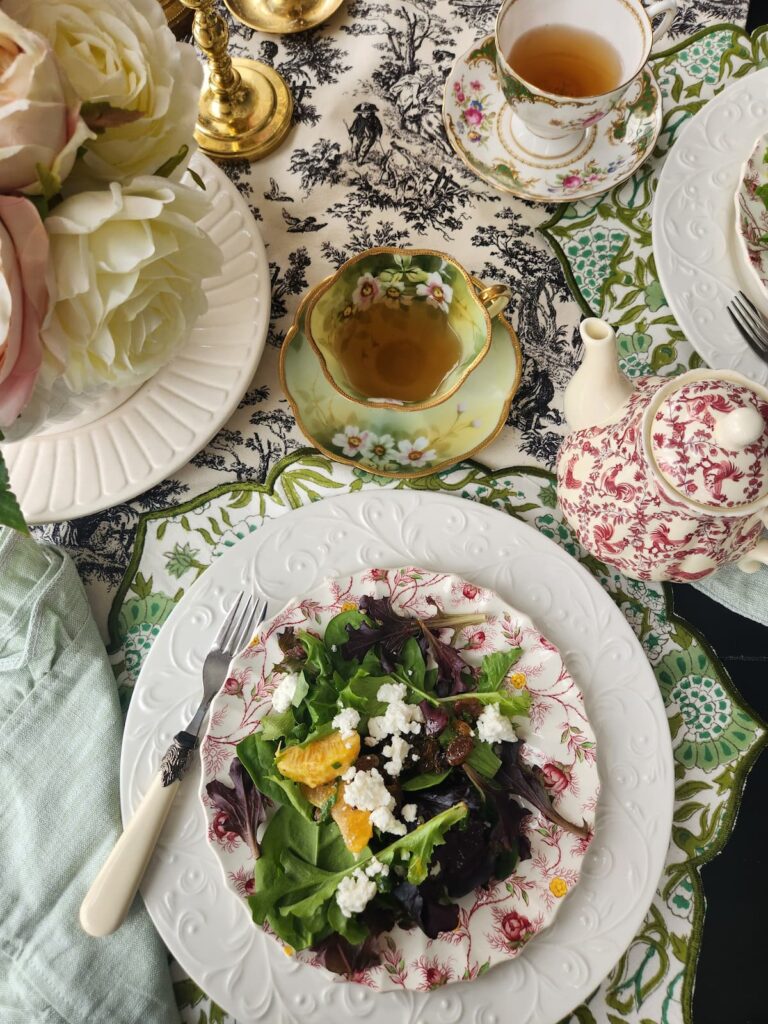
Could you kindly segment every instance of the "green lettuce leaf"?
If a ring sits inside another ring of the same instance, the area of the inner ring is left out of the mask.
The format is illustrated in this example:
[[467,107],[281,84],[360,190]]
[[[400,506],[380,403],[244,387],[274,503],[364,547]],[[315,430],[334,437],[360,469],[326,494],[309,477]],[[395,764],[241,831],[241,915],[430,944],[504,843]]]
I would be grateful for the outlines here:
[[262,794],[277,804],[289,804],[301,815],[309,821],[313,821],[313,809],[302,793],[297,783],[282,776],[275,765],[276,742],[265,740],[260,733],[254,733],[242,740],[236,747],[237,755],[258,789]]
[[500,689],[512,666],[518,661],[521,654],[521,648],[515,647],[505,651],[489,654],[484,657],[478,672],[476,689],[479,693],[496,691]]

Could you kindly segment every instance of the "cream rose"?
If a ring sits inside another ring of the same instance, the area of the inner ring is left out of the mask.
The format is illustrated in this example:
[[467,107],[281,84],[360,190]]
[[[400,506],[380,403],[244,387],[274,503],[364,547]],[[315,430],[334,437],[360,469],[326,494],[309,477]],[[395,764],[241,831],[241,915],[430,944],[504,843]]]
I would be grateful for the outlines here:
[[62,182],[70,172],[79,146],[92,134],[79,116],[80,102],[67,81],[47,40],[22,26],[0,10],[0,192],[23,191],[33,195],[41,193],[38,165]]
[[42,350],[40,331],[47,311],[49,298],[46,280],[49,247],[46,233],[35,206],[29,200],[19,197],[0,196],[0,427],[9,428],[30,399],[41,366]]
[[75,91],[83,102],[105,101],[117,108],[141,112],[143,116],[131,123],[112,126],[90,141],[83,161],[92,178],[124,181],[138,175],[153,174],[184,145],[191,145],[203,72],[191,46],[177,42],[167,25],[158,0],[3,0],[4,9],[26,26],[47,37]]
[[201,280],[220,271],[220,250],[196,224],[210,207],[203,192],[160,177],[144,176],[123,186],[115,182],[107,190],[80,193],[64,200],[45,221],[51,248],[51,260],[57,297],[42,335],[47,361],[55,363],[72,392],[81,393],[105,385],[116,387],[140,383],[169,361],[185,341],[197,317],[207,308]]

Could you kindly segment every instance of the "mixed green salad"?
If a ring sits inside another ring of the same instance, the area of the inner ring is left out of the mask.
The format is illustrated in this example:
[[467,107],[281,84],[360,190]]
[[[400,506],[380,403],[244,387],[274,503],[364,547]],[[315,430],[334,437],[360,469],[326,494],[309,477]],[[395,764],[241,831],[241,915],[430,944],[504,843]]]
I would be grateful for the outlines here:
[[[478,665],[470,665],[449,641],[459,628],[483,621],[484,616],[435,614],[421,619],[400,615],[387,598],[366,597],[328,622],[323,637],[287,628],[277,637],[284,658],[273,669],[272,709],[255,732],[239,743],[230,772],[234,787],[215,780],[206,786],[210,801],[227,816],[226,827],[247,841],[257,858],[250,904],[255,922],[267,926],[291,948],[316,950],[330,969],[346,974],[378,962],[376,937],[396,926],[419,927],[432,938],[457,927],[459,908],[455,901],[475,888],[504,880],[531,851],[523,826],[533,807],[561,827],[583,836],[587,829],[564,820],[553,808],[539,771],[522,763],[515,723],[527,717],[531,695],[510,685],[509,676],[522,650],[516,646],[486,655]],[[257,840],[271,805],[276,807],[261,840]]]

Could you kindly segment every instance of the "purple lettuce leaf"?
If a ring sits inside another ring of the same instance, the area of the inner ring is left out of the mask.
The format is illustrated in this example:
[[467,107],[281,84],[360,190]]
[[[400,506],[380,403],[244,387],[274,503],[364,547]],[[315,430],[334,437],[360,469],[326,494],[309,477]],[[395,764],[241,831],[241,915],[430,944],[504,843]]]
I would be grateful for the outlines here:
[[360,599],[359,610],[374,620],[373,624],[365,622],[356,628],[347,627],[349,639],[343,646],[341,652],[344,659],[361,661],[367,651],[378,643],[383,668],[387,672],[392,672],[400,658],[406,641],[412,637],[416,639],[425,659],[431,651],[438,671],[436,689],[439,696],[453,695],[468,691],[474,670],[465,662],[457,649],[441,641],[437,635],[430,627],[430,619],[420,619],[399,615],[393,608],[389,598],[374,598],[367,595]]
[[266,812],[272,802],[260,792],[238,758],[234,758],[230,766],[230,775],[233,785],[229,787],[217,779],[206,785],[206,793],[216,809],[226,815],[223,825],[224,830],[237,834],[247,843],[257,860],[260,855],[260,848],[256,838],[258,827],[266,818]]
[[418,704],[424,716],[424,731],[427,736],[435,736],[440,734],[447,726],[449,719],[449,711],[442,705],[436,707],[425,699]]
[[579,826],[567,820],[555,810],[539,769],[530,768],[520,762],[521,742],[505,743],[497,745],[496,752],[503,763],[493,780],[511,795],[518,795],[535,807],[550,821],[567,831],[581,837],[588,835],[590,830],[584,821]]
[[399,884],[392,891],[392,895],[404,910],[408,919],[418,925],[430,939],[436,939],[441,932],[451,932],[457,927],[459,915],[459,909],[457,904],[441,902],[441,886],[426,881],[418,887],[406,881]]

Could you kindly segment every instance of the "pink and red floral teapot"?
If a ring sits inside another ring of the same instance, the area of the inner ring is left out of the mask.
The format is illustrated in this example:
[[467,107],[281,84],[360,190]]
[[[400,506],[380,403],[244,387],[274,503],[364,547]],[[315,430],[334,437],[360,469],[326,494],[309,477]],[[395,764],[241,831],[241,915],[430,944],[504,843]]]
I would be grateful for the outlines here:
[[614,330],[602,320],[589,317],[580,324],[585,357],[565,392],[565,413],[571,430],[560,451],[557,470],[559,504],[581,544],[598,558],[636,579],[691,581],[706,576],[725,563],[735,562],[748,573],[768,563],[768,540],[759,538],[768,522],[768,390],[731,371],[695,370],[674,378],[648,377],[633,384],[619,371]]

